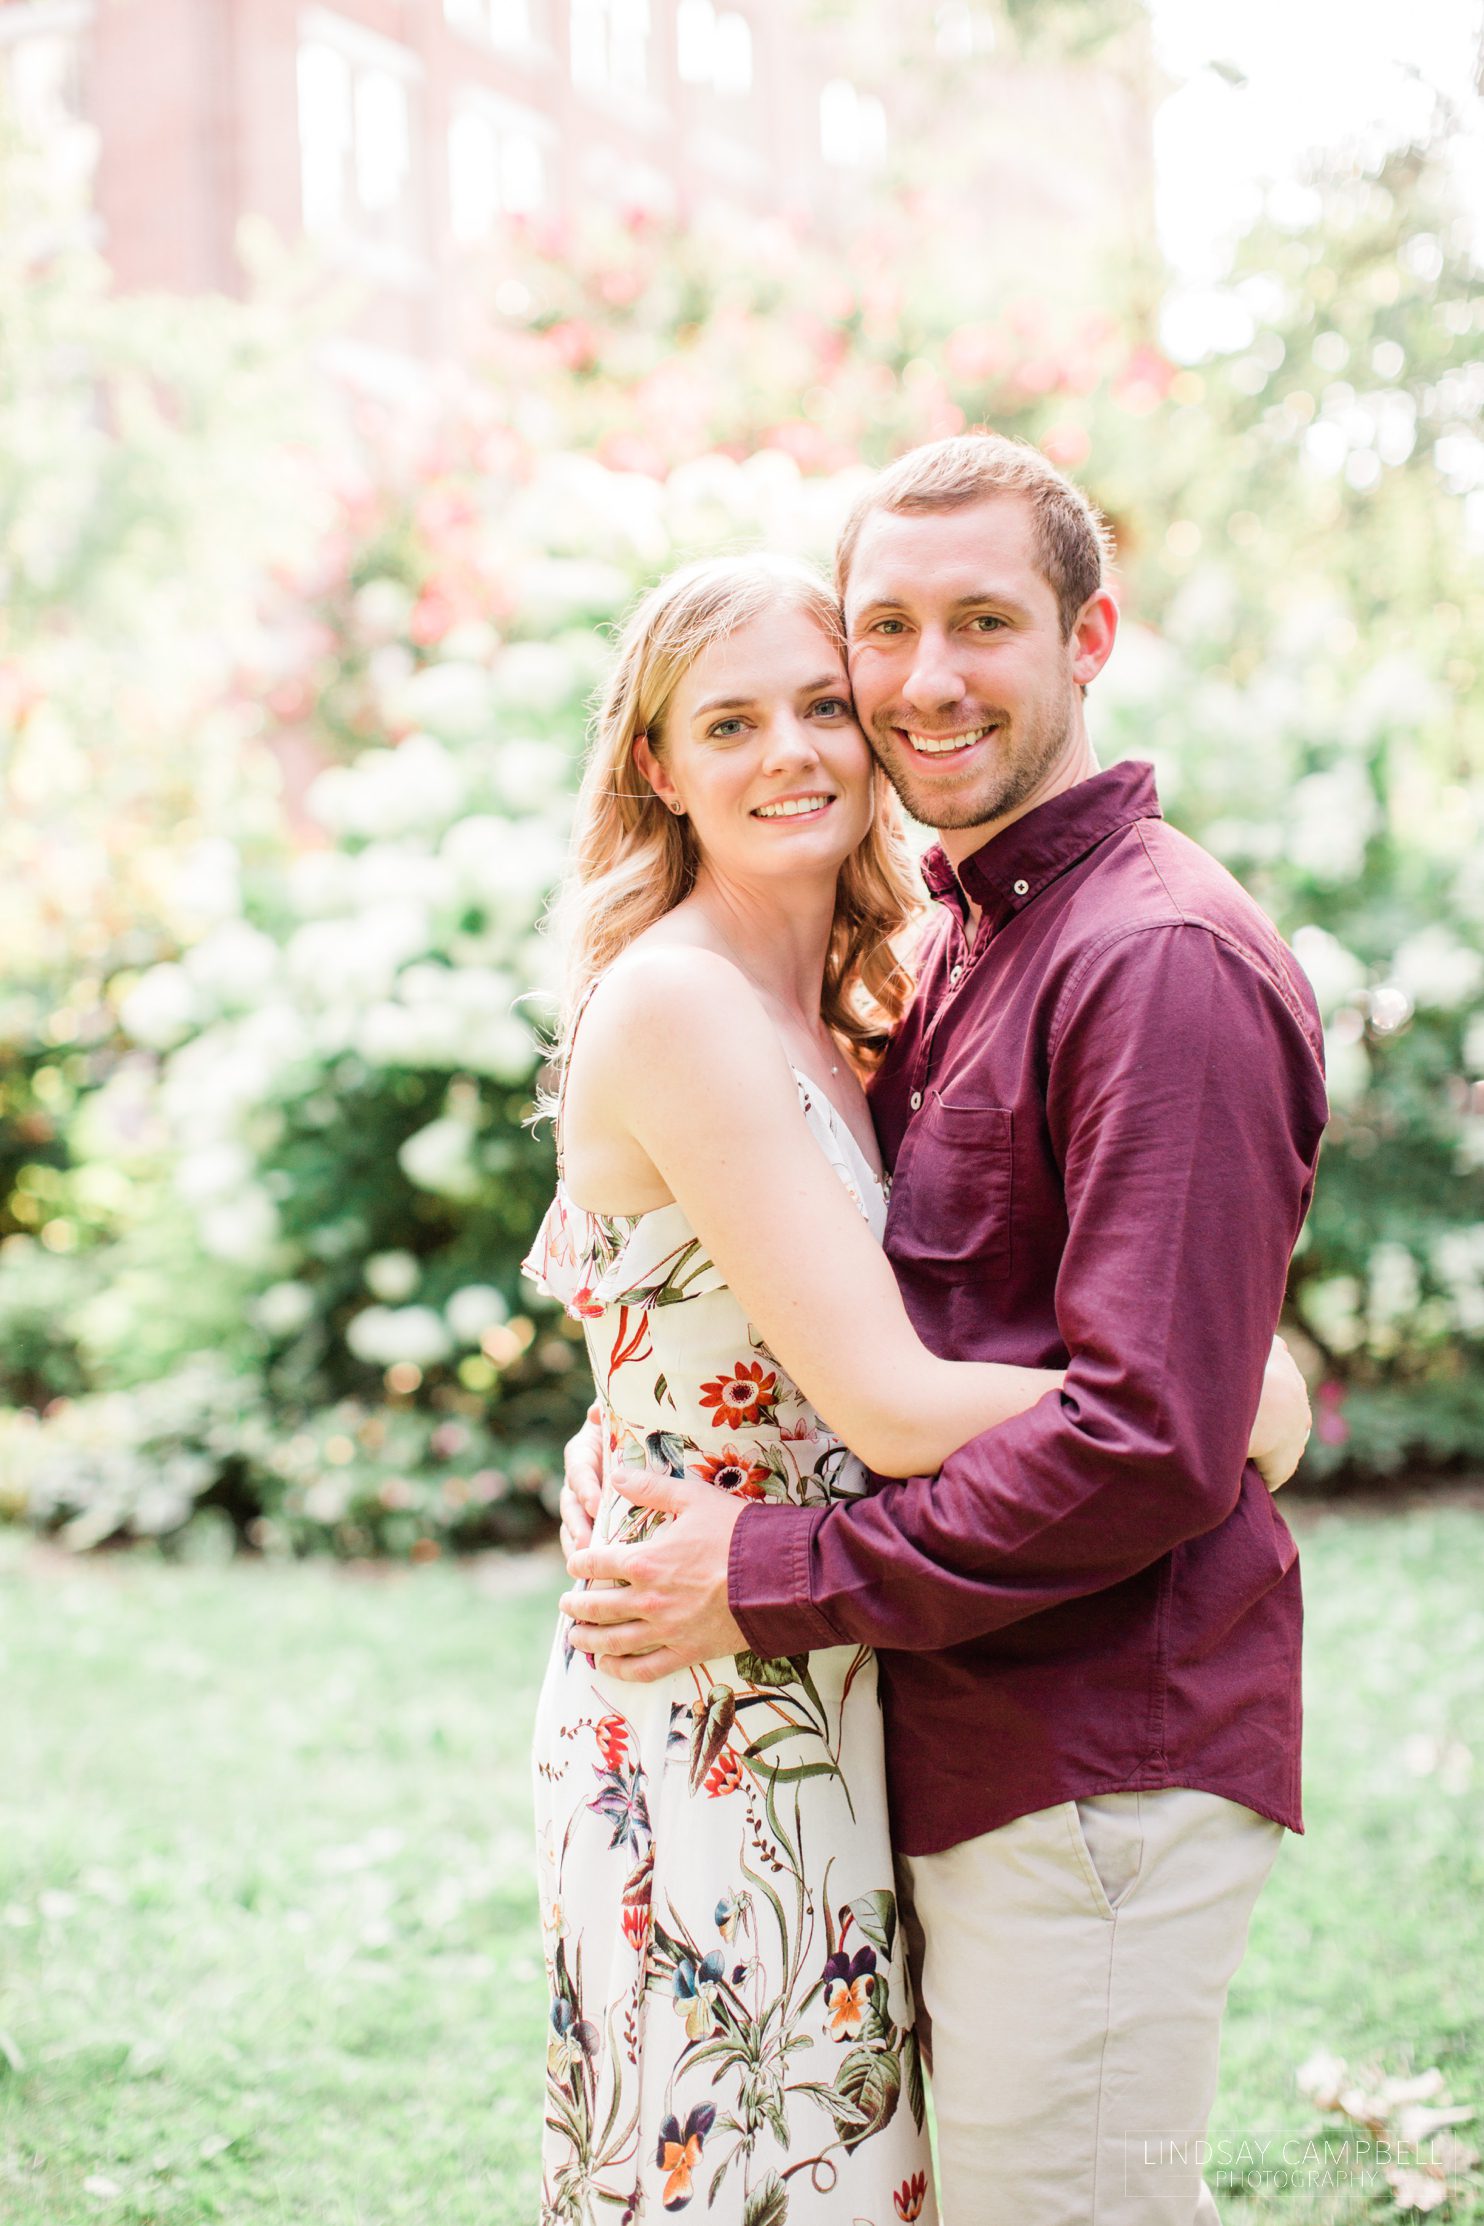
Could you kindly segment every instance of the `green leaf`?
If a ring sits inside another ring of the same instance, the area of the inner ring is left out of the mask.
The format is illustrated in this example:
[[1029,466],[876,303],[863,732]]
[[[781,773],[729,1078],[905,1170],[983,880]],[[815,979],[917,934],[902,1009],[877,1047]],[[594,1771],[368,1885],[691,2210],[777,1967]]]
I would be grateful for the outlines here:
[[849,1906],[856,1923],[867,1941],[887,1959],[891,1957],[897,1929],[897,1907],[895,1893],[886,1889],[879,1889],[854,1899]]
[[843,2130],[844,2146],[850,2151],[873,2134],[882,2130],[894,2116],[901,2090],[901,2066],[894,2052],[856,2047],[849,2052],[837,2075],[836,2087],[839,2097],[857,2107],[864,2121],[859,2127]]
[[714,2206],[726,2176],[743,2152],[740,2142],[727,2153],[718,2165],[710,2181],[707,2199],[708,2210]]
[[767,1775],[770,1784],[797,1782],[806,1779],[819,1777],[840,1778],[842,1774],[836,1764],[829,1762],[820,1762],[804,1764],[776,1764],[765,1760],[758,1765],[759,1770]]
[[830,2112],[840,2133],[862,2133],[871,2123],[871,2113],[857,2101],[834,2088],[821,2088],[816,2096]]
[[810,1727],[788,1722],[771,1728],[747,1744],[743,1754],[748,1758],[752,1758],[788,1740],[811,1736]]
[[902,2063],[907,2100],[917,2131],[922,2132],[925,2113],[924,2083],[921,2050],[915,2029],[908,2029],[902,2036]]
[[738,1674],[751,1684],[764,1687],[780,1687],[795,1682],[799,1674],[798,1664],[807,1660],[807,1656],[765,1658],[751,1652],[741,1652],[735,1658]]
[[786,2226],[788,2214],[788,2194],[786,2186],[775,2171],[770,2171],[762,2182],[747,2196],[742,2215],[742,2226]]

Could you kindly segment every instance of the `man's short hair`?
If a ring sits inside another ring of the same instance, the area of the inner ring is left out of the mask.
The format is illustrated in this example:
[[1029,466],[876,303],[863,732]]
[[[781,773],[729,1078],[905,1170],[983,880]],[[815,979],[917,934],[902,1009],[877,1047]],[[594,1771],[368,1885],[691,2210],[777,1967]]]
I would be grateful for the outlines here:
[[999,494],[1025,495],[1031,504],[1041,568],[1057,598],[1063,639],[1069,637],[1082,606],[1102,585],[1114,548],[1106,521],[1079,488],[1028,443],[992,432],[963,434],[915,448],[879,474],[855,504],[840,535],[835,562],[836,586],[843,606],[855,546],[867,518],[878,512],[914,515],[954,510]]

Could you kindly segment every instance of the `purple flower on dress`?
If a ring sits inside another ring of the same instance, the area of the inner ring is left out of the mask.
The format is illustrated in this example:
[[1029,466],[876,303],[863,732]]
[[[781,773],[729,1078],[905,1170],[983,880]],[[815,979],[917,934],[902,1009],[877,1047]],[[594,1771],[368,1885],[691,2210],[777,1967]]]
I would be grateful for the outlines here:
[[645,1852],[652,1836],[642,1769],[629,1772],[614,1770],[598,1770],[599,1791],[588,1805],[591,1811],[605,1818],[613,1827],[610,1849],[628,1846],[638,1857]]
[[837,2040],[854,2040],[859,2034],[866,2015],[869,1997],[875,1986],[876,1954],[870,1946],[862,1946],[852,1958],[842,1948],[827,1959],[824,1972],[823,1997],[830,2035]]

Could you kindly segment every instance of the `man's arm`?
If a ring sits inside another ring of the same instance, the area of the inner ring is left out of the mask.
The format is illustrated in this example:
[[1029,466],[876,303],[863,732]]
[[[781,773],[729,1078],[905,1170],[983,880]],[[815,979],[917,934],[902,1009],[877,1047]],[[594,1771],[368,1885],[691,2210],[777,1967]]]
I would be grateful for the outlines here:
[[1070,1362],[1063,1392],[962,1446],[936,1475],[885,1486],[868,1499],[820,1510],[750,1507],[736,1524],[729,1553],[729,1606],[753,1650],[769,1657],[852,1640],[899,1649],[940,1649],[1121,1581],[1227,1518],[1239,1498],[1247,1443],[1293,1246],[1307,1206],[1325,1107],[1320,1065],[1296,1015],[1260,971],[1214,933],[1192,924],[1137,928],[1101,950],[1073,983],[1052,1023],[1047,1114],[1065,1185],[1070,1230],[1056,1286],[1056,1315]]

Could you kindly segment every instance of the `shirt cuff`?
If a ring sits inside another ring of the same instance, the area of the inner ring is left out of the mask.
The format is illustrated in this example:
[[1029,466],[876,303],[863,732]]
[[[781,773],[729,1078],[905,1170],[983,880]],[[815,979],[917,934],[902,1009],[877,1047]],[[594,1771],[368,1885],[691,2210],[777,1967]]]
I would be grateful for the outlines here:
[[752,1652],[766,1659],[839,1645],[843,1641],[810,1598],[810,1561],[814,1534],[826,1510],[756,1502],[745,1508],[733,1531],[728,1560],[728,1601]]

